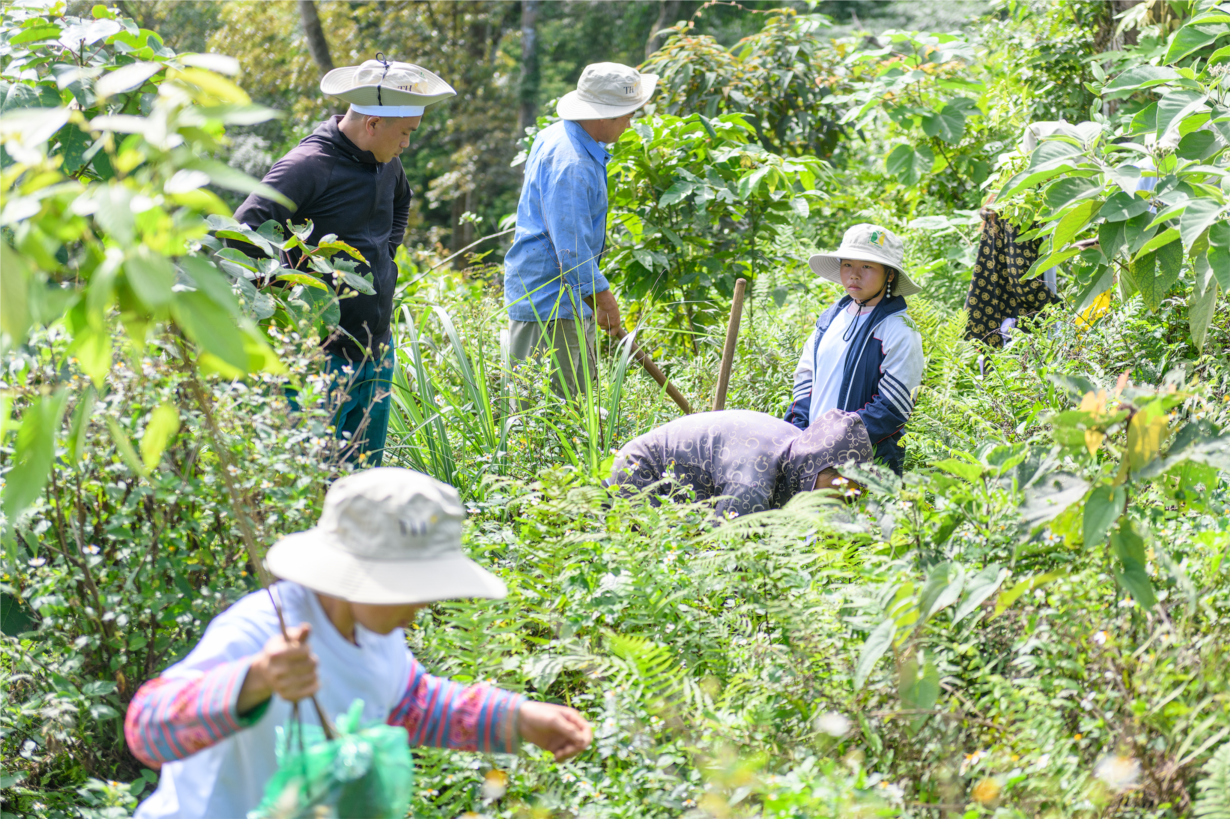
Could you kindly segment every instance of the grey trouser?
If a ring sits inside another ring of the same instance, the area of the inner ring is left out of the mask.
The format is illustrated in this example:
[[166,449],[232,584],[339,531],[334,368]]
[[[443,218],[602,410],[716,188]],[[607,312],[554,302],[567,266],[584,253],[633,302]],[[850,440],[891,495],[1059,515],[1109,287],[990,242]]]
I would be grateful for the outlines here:
[[[548,354],[552,357],[552,389],[562,397],[569,398],[584,392],[584,381],[587,376],[592,384],[597,385],[596,326],[592,317],[584,319],[571,318],[545,322],[525,322],[509,319],[509,342],[510,356],[513,364]],[[582,360],[580,330],[584,333],[585,354]]]

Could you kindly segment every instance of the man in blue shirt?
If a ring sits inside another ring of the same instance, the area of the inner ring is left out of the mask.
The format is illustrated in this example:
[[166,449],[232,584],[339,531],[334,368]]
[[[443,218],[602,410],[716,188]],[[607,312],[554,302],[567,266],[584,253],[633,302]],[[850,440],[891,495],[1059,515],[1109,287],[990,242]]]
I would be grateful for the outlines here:
[[549,354],[556,392],[572,398],[585,389],[585,382],[596,383],[594,322],[608,333],[617,332],[621,324],[618,304],[598,266],[605,244],[607,208],[607,163],[611,157],[604,145],[615,142],[629,125],[634,112],[650,100],[658,78],[612,62],[586,66],[575,91],[563,96],[556,109],[561,120],[538,133],[529,155],[517,215],[517,226],[513,245],[505,259],[505,300],[510,320],[510,350],[514,362]]

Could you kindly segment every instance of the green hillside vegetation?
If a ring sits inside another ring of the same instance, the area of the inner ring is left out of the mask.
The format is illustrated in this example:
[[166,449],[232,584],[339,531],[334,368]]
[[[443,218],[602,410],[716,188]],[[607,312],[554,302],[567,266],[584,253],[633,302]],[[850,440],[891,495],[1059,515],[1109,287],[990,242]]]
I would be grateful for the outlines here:
[[[521,3],[389,4],[321,4],[338,66],[437,31],[423,62],[465,92],[429,114],[403,159],[420,209],[398,254],[397,366],[386,464],[417,469],[456,486],[467,506],[466,551],[508,583],[507,601],[435,604],[409,630],[410,647],[433,673],[498,685],[578,708],[595,726],[594,748],[564,765],[534,747],[513,758],[416,748],[414,817],[1230,817],[1230,4],[1203,0],[1110,4],[996,1],[955,31],[905,30],[849,4],[545,4],[530,121],[518,123]],[[212,617],[265,580],[260,556],[279,536],[312,526],[339,462],[316,344],[339,315],[333,277],[369,290],[344,243],[304,244],[311,231],[237,226],[232,210],[267,167],[328,111],[292,3],[70,4],[16,0],[0,10],[0,122],[2,575],[0,740],[2,816],[127,817],[158,781],[124,747],[123,712],[139,685],[188,652]],[[878,222],[905,238],[908,268],[925,288],[908,302],[928,362],[907,434],[905,475],[869,466],[853,474],[868,491],[802,493],[781,509],[714,525],[707,504],[613,497],[601,486],[619,445],[680,413],[619,343],[601,344],[598,390],[571,406],[552,395],[546,371],[508,368],[499,237],[448,261],[517,207],[518,157],[585,62],[609,57],[661,74],[659,95],[612,149],[607,269],[636,338],[698,409],[711,405],[735,279],[751,282],[726,407],[784,414],[801,345],[839,288],[813,277],[806,261],[858,221]],[[968,340],[965,301],[979,239],[979,210],[993,193],[1000,216],[1042,242],[1031,276],[1058,266],[1060,303],[1027,320],[1006,347]],[[1025,126],[1062,117],[1076,127],[1022,150]],[[667,7],[692,26],[668,20],[648,57],[644,36]],[[243,237],[266,255],[255,261],[222,244]],[[278,250],[297,246],[311,261],[285,269]],[[286,389],[308,410],[291,414]]]

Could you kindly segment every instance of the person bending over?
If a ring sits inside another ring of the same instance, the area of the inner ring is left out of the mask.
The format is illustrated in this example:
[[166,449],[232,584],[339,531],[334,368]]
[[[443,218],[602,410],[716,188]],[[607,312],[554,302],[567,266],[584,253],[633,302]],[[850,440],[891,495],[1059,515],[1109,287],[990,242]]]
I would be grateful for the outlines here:
[[[428,674],[407,648],[404,628],[430,602],[468,597],[504,598],[505,584],[461,553],[462,507],[455,488],[404,468],[377,468],[342,478],[329,489],[318,526],[283,538],[268,551],[267,564],[281,582],[242,598],[210,623],[201,641],[186,657],[140,688],[126,712],[125,733],[130,750],[146,765],[162,771],[156,791],[136,809],[138,819],[161,817],[234,819],[257,807],[276,768],[277,732],[292,725],[292,704],[315,694],[325,714],[335,718],[359,698],[364,704],[363,719],[406,727],[410,744],[492,752],[515,752],[523,739],[566,759],[587,748],[593,738],[589,723],[571,708],[531,701],[518,694],[485,685],[466,686]],[[304,723],[319,724],[312,708],[299,708]],[[274,597],[290,627],[283,637]]]
[[848,229],[837,252],[811,256],[810,265],[818,277],[841,284],[847,293],[820,315],[805,345],[794,375],[793,399],[784,421],[804,431],[834,408],[859,415],[874,447],[874,457],[901,475],[905,453],[899,442],[913,409],[913,394],[921,381],[924,365],[920,336],[907,313],[906,297],[922,290],[903,270],[904,247],[900,239],[885,228],[863,223]]
[[804,432],[766,413],[743,410],[727,410],[689,415],[670,422],[628,442],[617,454],[607,485],[642,489],[669,478],[692,489],[698,500],[719,498],[714,510],[722,517],[740,516],[781,507],[797,493],[832,486],[839,475],[834,467],[849,461],[870,461],[872,450],[864,424],[857,414],[835,411],[827,412]]

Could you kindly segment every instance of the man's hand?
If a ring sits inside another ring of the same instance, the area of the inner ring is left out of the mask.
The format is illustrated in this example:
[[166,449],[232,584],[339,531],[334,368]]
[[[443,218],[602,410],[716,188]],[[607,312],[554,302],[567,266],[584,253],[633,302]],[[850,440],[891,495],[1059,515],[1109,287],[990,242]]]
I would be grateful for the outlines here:
[[591,744],[593,736],[591,726],[576,710],[563,706],[527,700],[520,706],[519,723],[521,738],[553,753],[557,762],[565,761],[584,750]]
[[246,713],[270,698],[275,693],[284,699],[293,702],[309,697],[318,691],[317,658],[306,645],[312,627],[305,623],[296,628],[287,629],[287,639],[279,635],[270,639],[252,663],[246,676],[238,698],[237,709],[240,714]]
[[622,328],[619,306],[611,291],[608,289],[583,298],[584,302],[592,308],[594,318],[598,326],[609,334],[618,336]]

